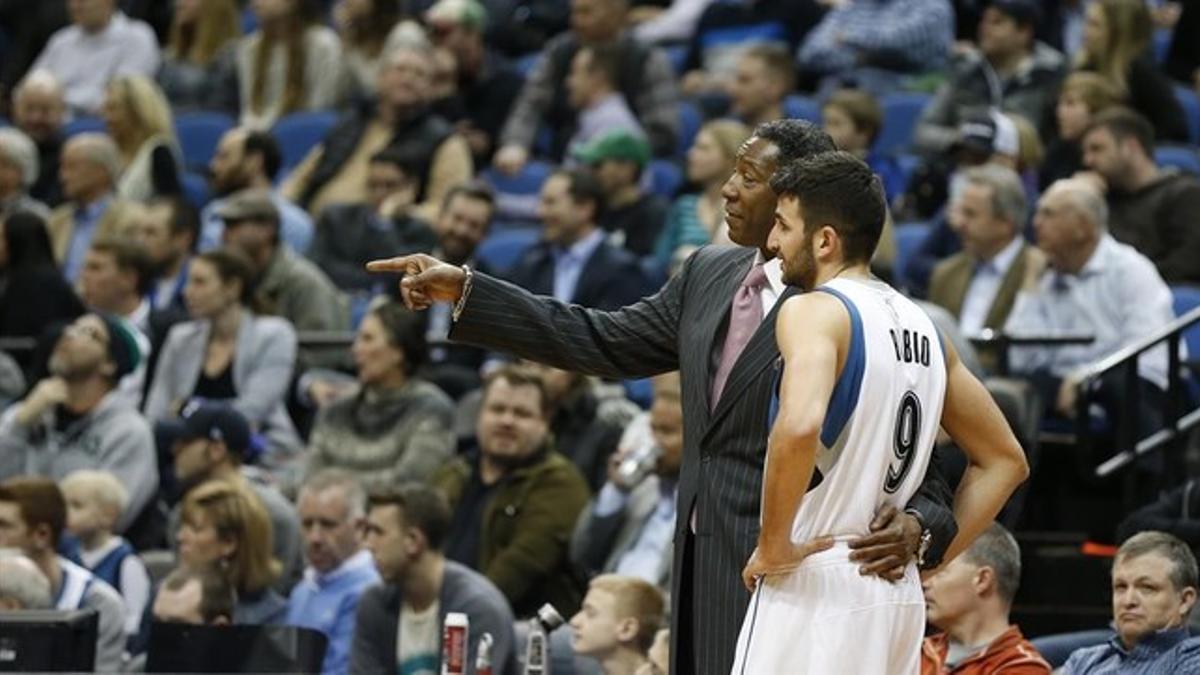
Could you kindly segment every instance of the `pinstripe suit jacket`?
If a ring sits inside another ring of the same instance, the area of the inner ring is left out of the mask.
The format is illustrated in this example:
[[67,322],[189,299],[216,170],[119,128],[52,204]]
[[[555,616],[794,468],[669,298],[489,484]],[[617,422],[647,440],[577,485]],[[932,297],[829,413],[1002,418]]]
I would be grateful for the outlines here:
[[[735,643],[749,598],[739,575],[756,543],[759,527],[761,485],[768,432],[768,412],[779,362],[774,325],[779,302],[758,328],[734,366],[719,401],[710,414],[710,384],[727,326],[731,299],[755,257],[754,249],[706,246],[691,256],[680,272],[655,295],[613,312],[586,309],[533,295],[507,283],[477,273],[462,313],[450,332],[452,339],[513,353],[558,367],[613,378],[638,378],[680,369],[684,425],[684,451],[678,490],[675,556],[672,578],[672,653],[676,655],[682,631],[693,631],[686,643],[694,646],[699,673],[726,675],[732,665]],[[919,510],[942,550],[957,531],[948,505],[952,495],[940,475],[932,473],[910,505]],[[691,570],[683,570],[683,540],[694,508],[696,527]],[[681,593],[693,594],[693,617],[679,616]],[[672,658],[674,672],[683,673],[688,669],[675,667],[685,660]],[[702,592],[692,592],[692,578]]]

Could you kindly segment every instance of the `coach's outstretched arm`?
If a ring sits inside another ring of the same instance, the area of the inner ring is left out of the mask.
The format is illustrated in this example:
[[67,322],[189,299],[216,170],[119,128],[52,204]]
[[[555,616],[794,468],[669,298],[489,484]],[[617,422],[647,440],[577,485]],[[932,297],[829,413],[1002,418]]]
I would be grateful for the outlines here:
[[400,289],[405,304],[412,309],[425,309],[435,302],[457,303],[450,337],[454,340],[514,354],[560,368],[615,379],[646,377],[679,369],[678,332],[683,293],[695,254],[657,294],[615,311],[588,309],[531,293],[516,286],[475,271],[469,277],[463,267],[450,265],[428,255],[416,254],[368,263],[368,271],[403,273]]
[[948,372],[945,403],[940,424],[967,456],[968,464],[954,500],[954,514],[958,524],[958,533],[946,552],[942,565],[946,564],[969,546],[980,533],[989,526],[1014,491],[1030,474],[1024,453],[1002,413],[985,387],[964,366],[949,340],[944,340]]

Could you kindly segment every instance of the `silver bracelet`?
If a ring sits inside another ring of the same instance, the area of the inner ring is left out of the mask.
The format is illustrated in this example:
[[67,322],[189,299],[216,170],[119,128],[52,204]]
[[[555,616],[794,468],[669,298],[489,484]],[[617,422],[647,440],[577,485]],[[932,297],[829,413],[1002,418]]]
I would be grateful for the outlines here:
[[473,285],[473,271],[469,265],[463,264],[461,267],[465,275],[461,294],[452,311],[452,321],[457,322],[465,306]]

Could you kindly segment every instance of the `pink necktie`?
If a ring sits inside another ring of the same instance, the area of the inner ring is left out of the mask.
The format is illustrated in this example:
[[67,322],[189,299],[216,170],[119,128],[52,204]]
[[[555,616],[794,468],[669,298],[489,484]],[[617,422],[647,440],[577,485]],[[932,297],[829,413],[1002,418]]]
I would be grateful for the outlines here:
[[751,268],[734,295],[726,337],[712,385],[710,404],[711,409],[715,410],[731,371],[739,356],[761,323],[763,316],[761,297],[761,291],[766,282],[766,278],[763,263],[756,263]]

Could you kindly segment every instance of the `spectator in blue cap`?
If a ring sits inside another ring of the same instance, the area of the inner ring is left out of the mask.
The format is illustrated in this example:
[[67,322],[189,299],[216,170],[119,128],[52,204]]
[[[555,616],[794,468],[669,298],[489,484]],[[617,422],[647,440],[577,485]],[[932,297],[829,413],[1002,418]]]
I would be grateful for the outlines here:
[[[280,587],[288,587],[298,573],[300,557],[300,532],[299,519],[294,507],[278,489],[264,480],[249,464],[255,458],[254,441],[247,419],[230,405],[214,401],[193,400],[184,406],[178,419],[164,425],[161,430],[171,449],[175,477],[183,494],[189,492],[195,487],[210,480],[226,480],[247,487],[257,496],[269,515],[274,533],[273,555],[283,566]],[[171,511],[168,535],[173,541],[179,526],[179,507]]]

